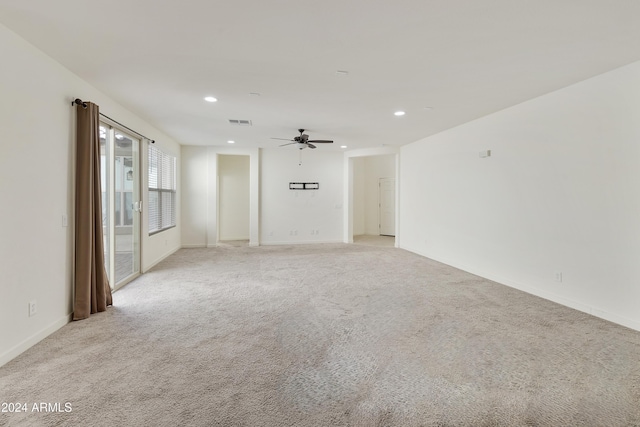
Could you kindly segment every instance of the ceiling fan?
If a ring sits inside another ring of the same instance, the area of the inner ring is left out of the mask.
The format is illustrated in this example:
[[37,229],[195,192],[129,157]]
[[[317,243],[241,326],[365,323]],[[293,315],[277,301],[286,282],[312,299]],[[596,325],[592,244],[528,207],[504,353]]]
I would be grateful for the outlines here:
[[298,148],[302,150],[303,149],[308,147],[312,149],[316,149],[315,143],[334,143],[330,140],[308,140],[309,136],[303,133],[305,129],[298,129],[300,135],[293,138],[294,139],[276,138],[270,138],[273,139],[292,141],[288,143],[280,145],[281,146],[291,145],[294,144],[298,144]]

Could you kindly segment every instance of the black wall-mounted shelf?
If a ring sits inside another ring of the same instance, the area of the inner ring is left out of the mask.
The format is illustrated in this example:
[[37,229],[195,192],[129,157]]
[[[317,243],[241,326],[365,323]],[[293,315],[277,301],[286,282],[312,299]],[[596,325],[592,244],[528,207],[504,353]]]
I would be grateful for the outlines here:
[[290,182],[289,185],[289,189],[292,190],[318,190],[319,188],[319,183],[315,182]]

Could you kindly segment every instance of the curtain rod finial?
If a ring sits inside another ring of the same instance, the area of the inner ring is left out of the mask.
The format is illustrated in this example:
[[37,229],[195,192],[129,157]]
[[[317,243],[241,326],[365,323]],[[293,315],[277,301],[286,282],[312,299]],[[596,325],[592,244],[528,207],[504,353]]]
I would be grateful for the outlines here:
[[78,98],[76,98],[71,104],[72,106],[76,104],[79,105],[83,105],[81,106],[85,109],[87,108],[87,104],[80,99]]

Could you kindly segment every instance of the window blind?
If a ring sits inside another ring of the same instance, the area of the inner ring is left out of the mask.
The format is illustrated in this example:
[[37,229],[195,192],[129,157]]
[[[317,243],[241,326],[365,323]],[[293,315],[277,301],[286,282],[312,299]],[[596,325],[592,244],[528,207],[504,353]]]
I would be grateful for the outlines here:
[[163,152],[154,146],[149,146],[148,155],[148,184],[149,196],[148,205],[149,235],[154,234],[172,227],[176,226],[176,157],[170,155]]

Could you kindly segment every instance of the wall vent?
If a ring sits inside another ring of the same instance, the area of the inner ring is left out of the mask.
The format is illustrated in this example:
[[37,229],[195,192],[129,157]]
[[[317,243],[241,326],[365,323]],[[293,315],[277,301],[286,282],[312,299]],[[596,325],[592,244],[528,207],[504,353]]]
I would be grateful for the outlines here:
[[245,126],[251,126],[252,124],[251,120],[235,119],[229,119],[229,123],[232,125]]

